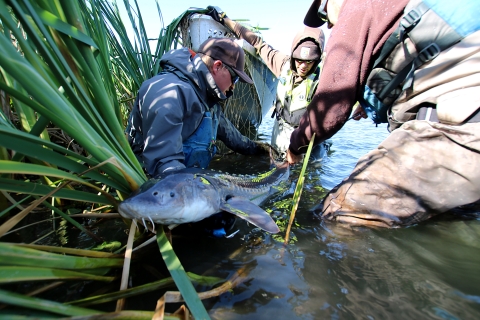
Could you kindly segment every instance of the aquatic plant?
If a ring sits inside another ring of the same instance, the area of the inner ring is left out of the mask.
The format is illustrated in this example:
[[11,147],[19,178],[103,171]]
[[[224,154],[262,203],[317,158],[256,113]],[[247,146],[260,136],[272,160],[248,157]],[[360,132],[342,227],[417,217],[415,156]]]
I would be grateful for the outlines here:
[[[22,309],[28,308],[31,316],[88,316],[106,313],[98,310],[87,309],[39,297],[65,281],[75,279],[110,282],[113,278],[107,275],[115,268],[128,271],[133,241],[145,235],[131,225],[128,243],[113,253],[98,252],[98,245],[102,244],[108,250],[119,246],[115,241],[104,243],[102,237],[88,228],[88,221],[119,216],[115,212],[119,202],[147,180],[143,170],[130,148],[124,134],[124,125],[135,96],[141,83],[159,71],[159,59],[165,51],[180,45],[177,25],[186,12],[166,28],[160,29],[156,49],[152,52],[137,1],[124,0],[125,8],[134,31],[133,40],[129,37],[117,5],[106,0],[85,0],[71,1],[49,0],[0,0],[0,93],[2,104],[0,114],[0,216],[3,220],[0,230],[0,237],[38,244],[53,234],[61,238],[58,248],[32,245],[28,248],[14,243],[0,243],[0,282],[21,284],[0,291],[0,302],[21,308],[4,310],[10,317],[22,314]],[[191,279],[182,268],[162,231],[157,236],[160,251],[190,311],[195,318],[209,318],[191,283]],[[60,231],[66,221],[92,239],[97,245],[87,250],[68,248],[69,242]],[[11,237],[20,232],[19,224],[50,214],[46,220],[26,224],[23,228],[50,221],[52,227],[36,239]],[[122,299],[142,291],[124,290],[113,295],[118,301],[115,316],[122,318],[152,319],[153,311],[123,311]],[[47,285],[33,289],[24,282],[41,281]],[[126,271],[121,289],[125,289],[128,276]],[[164,317],[160,306],[155,316]],[[158,13],[161,20],[161,12],[157,2]],[[117,254],[126,251],[125,257]]]

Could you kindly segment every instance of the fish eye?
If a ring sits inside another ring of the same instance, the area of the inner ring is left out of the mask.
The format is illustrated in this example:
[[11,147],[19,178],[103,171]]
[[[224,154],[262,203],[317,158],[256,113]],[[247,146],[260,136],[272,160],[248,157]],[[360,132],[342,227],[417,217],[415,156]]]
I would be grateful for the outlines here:
[[156,191],[152,193],[154,194],[152,195],[157,196],[158,194],[158,192]]
[[175,195],[175,193],[174,192],[170,192],[170,197],[174,197]]

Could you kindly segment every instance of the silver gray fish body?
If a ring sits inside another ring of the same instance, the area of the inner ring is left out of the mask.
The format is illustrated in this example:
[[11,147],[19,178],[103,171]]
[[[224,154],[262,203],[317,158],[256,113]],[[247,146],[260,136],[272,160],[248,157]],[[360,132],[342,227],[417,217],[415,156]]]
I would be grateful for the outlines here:
[[199,221],[223,210],[231,213],[273,234],[279,231],[278,227],[268,213],[258,206],[278,190],[274,187],[289,177],[289,167],[287,162],[274,168],[268,172],[255,176],[236,176],[218,172],[193,168],[170,174],[158,180],[152,179],[148,181],[140,188],[138,193],[119,204],[119,213],[126,218],[147,221],[166,225],[193,222]]

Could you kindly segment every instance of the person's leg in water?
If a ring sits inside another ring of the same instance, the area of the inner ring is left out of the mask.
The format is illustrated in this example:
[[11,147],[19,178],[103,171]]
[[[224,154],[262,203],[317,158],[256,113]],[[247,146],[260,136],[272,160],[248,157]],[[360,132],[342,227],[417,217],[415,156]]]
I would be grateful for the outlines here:
[[389,227],[404,226],[420,222],[438,214],[454,208],[476,202],[480,199],[480,123],[469,123],[459,126],[452,126],[424,121],[409,121],[389,135],[379,146],[360,159],[351,175],[329,193],[324,201],[322,219],[358,225]]

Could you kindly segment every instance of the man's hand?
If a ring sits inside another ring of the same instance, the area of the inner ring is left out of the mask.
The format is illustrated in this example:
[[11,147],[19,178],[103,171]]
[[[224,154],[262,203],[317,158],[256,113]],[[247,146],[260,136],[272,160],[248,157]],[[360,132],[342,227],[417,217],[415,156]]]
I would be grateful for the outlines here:
[[357,121],[363,118],[367,118],[368,117],[366,113],[360,104],[359,103],[352,115],[351,118],[352,119]]
[[299,155],[294,155],[296,154],[291,153],[289,149],[287,149],[286,158],[286,159],[289,163],[291,165],[295,164],[303,160],[303,154]]
[[226,16],[226,15],[224,11],[217,6],[208,6],[207,8],[209,11],[205,14],[211,16],[214,20],[222,24],[223,26],[224,22],[223,20]]

